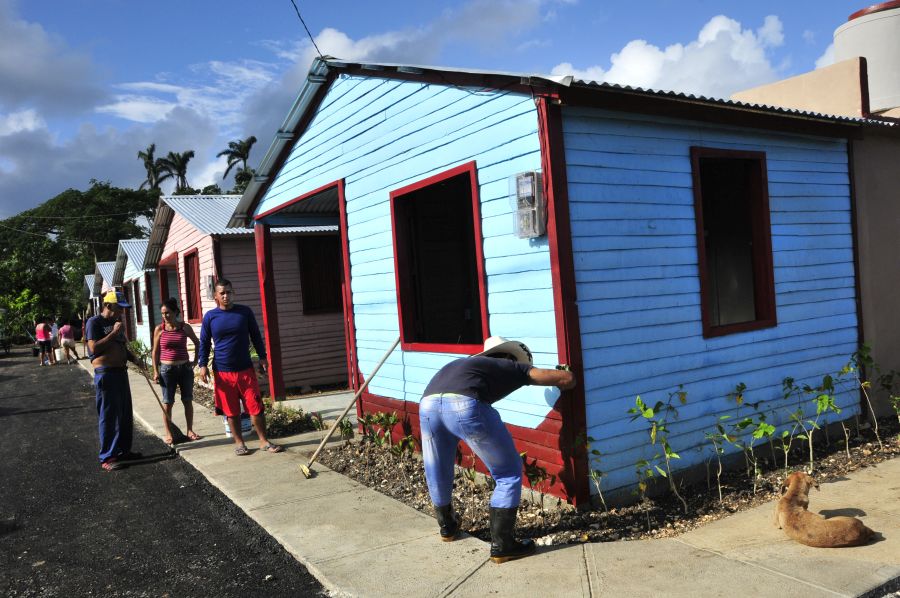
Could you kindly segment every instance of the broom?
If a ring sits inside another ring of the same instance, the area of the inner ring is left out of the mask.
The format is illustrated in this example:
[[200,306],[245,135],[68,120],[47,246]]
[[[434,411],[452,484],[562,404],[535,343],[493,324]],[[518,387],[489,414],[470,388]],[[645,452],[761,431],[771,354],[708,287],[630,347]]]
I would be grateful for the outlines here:
[[399,336],[383,356],[375,368],[361,386],[356,392],[352,400],[334,423],[329,431],[320,443],[307,464],[300,464],[300,470],[304,477],[308,479],[312,477],[314,473],[311,467],[324,447],[327,442],[337,429],[341,422],[356,402],[361,393],[365,390],[370,382],[390,355],[400,342],[401,338]]

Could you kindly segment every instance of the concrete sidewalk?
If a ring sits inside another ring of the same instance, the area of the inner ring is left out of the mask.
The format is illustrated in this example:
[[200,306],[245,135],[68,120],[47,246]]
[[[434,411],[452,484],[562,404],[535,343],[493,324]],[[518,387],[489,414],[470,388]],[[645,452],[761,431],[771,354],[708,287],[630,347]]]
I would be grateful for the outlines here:
[[[489,545],[470,536],[451,543],[440,542],[434,519],[316,463],[313,479],[303,478],[298,467],[316,447],[324,432],[316,432],[277,440],[289,450],[283,454],[267,454],[256,450],[256,437],[244,436],[253,454],[236,458],[231,440],[224,437],[222,420],[203,407],[195,404],[195,429],[204,439],[179,446],[179,454],[271,534],[336,596],[446,596],[463,597],[540,595],[555,596],[743,596],[800,595],[806,597],[859,596],[881,587],[872,595],[880,596],[900,588],[900,459],[859,471],[840,481],[821,484],[822,491],[811,496],[811,510],[858,509],[865,523],[884,538],[861,548],[815,549],[794,543],[772,525],[772,503],[743,512],[672,539],[575,545],[541,548],[536,556],[499,565],[489,562]],[[155,434],[163,436],[161,411],[144,379],[132,371],[131,378],[135,418]],[[183,413],[175,406],[175,423],[183,427]],[[303,405],[305,410],[317,410],[312,403]]]

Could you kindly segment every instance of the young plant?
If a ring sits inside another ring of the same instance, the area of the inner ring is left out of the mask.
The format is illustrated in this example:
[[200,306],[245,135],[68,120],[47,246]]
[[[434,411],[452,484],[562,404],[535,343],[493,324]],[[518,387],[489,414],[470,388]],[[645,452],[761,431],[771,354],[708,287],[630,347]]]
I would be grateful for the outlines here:
[[819,421],[823,415],[830,411],[838,414],[842,411],[835,405],[834,388],[834,381],[832,375],[824,375],[822,384],[816,387],[803,386],[803,393],[815,396],[813,400],[816,406],[816,414],[814,418],[803,418],[802,406],[795,412],[791,414],[791,419],[803,429],[804,433],[797,437],[807,440],[809,456],[809,464],[808,473],[812,474],[814,470],[814,452],[813,447],[815,431],[820,429]]
[[596,440],[592,436],[587,436],[585,441],[584,446],[589,458],[589,473],[591,480],[597,491],[598,496],[605,512],[608,513],[608,509],[602,491],[602,480],[607,474],[600,469],[602,454],[599,450],[593,447]]
[[348,419],[342,419],[338,425],[338,430],[341,438],[348,442],[354,437],[354,427],[352,422]]
[[723,472],[723,466],[721,458],[725,451],[724,444],[733,442],[736,438],[726,433],[722,422],[732,417],[728,415],[722,415],[719,419],[713,432],[705,432],[705,438],[712,444],[714,453],[717,460],[717,469],[716,476],[718,492],[720,504],[723,504],[723,498],[721,482],[721,475]]
[[536,457],[530,464],[528,461],[527,453],[523,452],[519,454],[523,461],[525,475],[529,484],[532,502],[534,502],[534,492],[537,487],[541,499],[539,508],[542,517],[544,513],[544,494],[548,487],[553,485],[556,480],[555,476],[549,474],[545,468],[539,465]]
[[883,449],[883,444],[879,434],[877,418],[868,391],[871,387],[871,381],[862,379],[867,368],[873,375],[877,379],[881,377],[881,372],[871,356],[870,349],[867,345],[863,344],[858,351],[854,353],[847,365],[842,369],[841,373],[852,375],[862,392],[868,407],[874,433],[880,449]]
[[640,503],[642,509],[645,513],[646,519],[647,530],[651,532],[651,523],[649,513],[647,506],[647,498],[646,493],[649,487],[649,483],[654,477],[654,470],[659,470],[659,466],[655,465],[658,461],[660,454],[655,454],[651,460],[641,459],[637,460],[635,464],[635,473],[638,481],[637,486],[637,493],[639,493],[641,499]]
[[679,386],[678,390],[669,393],[667,402],[658,401],[652,408],[643,402],[640,396],[636,397],[635,406],[627,411],[632,415],[631,421],[643,417],[649,428],[650,441],[652,445],[658,444],[662,447],[665,466],[665,471],[657,465],[655,468],[659,474],[666,478],[673,493],[681,502],[686,514],[688,510],[688,506],[685,500],[678,491],[672,475],[671,466],[671,460],[681,458],[671,447],[668,438],[669,431],[667,425],[669,416],[677,418],[677,409],[671,404],[676,397],[683,406],[687,401],[687,393],[683,390],[683,386]]

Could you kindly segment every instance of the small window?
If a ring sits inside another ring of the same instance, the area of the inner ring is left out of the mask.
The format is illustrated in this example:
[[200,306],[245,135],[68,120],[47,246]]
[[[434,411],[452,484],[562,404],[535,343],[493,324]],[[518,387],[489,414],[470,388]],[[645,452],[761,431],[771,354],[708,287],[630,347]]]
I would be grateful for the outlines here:
[[473,162],[391,193],[391,207],[394,235],[395,271],[402,342],[403,349],[467,353],[479,352],[488,330],[485,293],[479,204],[475,166]]
[[139,281],[136,278],[133,282],[133,292],[134,302],[133,306],[135,311],[135,316],[137,324],[143,324],[143,317],[142,310],[143,312],[142,300],[143,298],[141,294]]
[[774,326],[776,319],[766,166],[765,154],[760,152],[744,152],[695,147],[691,149],[698,242],[698,259],[701,287],[701,302],[704,336],[709,337]]
[[310,236],[298,238],[302,307],[304,314],[328,313],[342,311],[342,295],[341,284],[342,276],[340,243],[339,236]]
[[202,319],[200,293],[199,258],[197,250],[185,255],[184,260],[185,296],[186,304],[185,315],[188,321],[192,323],[198,322]]

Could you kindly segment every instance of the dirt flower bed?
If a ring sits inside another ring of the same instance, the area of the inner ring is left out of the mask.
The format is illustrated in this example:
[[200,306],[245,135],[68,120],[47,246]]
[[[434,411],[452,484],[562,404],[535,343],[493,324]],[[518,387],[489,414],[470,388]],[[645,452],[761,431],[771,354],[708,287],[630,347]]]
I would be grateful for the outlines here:
[[[563,503],[556,508],[543,508],[528,500],[532,494],[524,487],[518,522],[519,535],[535,538],[539,545],[548,545],[671,537],[732,514],[773,500],[778,496],[780,485],[786,474],[782,454],[778,454],[778,465],[764,458],[760,459],[755,491],[752,477],[743,469],[724,472],[721,477],[722,499],[720,503],[713,459],[707,482],[678,488],[687,503],[687,513],[678,499],[669,491],[629,506],[608,509],[577,510]],[[384,438],[370,432],[361,438],[324,451],[319,460],[330,468],[421,511],[433,515],[421,462],[418,456],[385,442]],[[846,448],[842,438],[815,444],[815,477],[821,482],[838,478],[850,472],[873,465],[900,455],[900,428],[896,418],[879,420],[880,447],[871,428],[854,431]],[[454,480],[454,508],[462,517],[462,530],[483,540],[489,540],[489,518],[490,478],[487,484],[475,481],[471,470],[459,469]],[[808,447],[799,443],[789,454],[789,471],[800,470],[808,466]],[[534,499],[541,496],[535,490]]]
[[[324,425],[321,416],[316,413],[307,413],[300,409],[282,406],[276,408],[268,398],[264,398],[266,421],[266,432],[268,437],[277,438],[289,436],[305,432],[322,429]],[[212,390],[199,385],[194,385],[194,401],[213,411],[215,407],[214,399]]]

